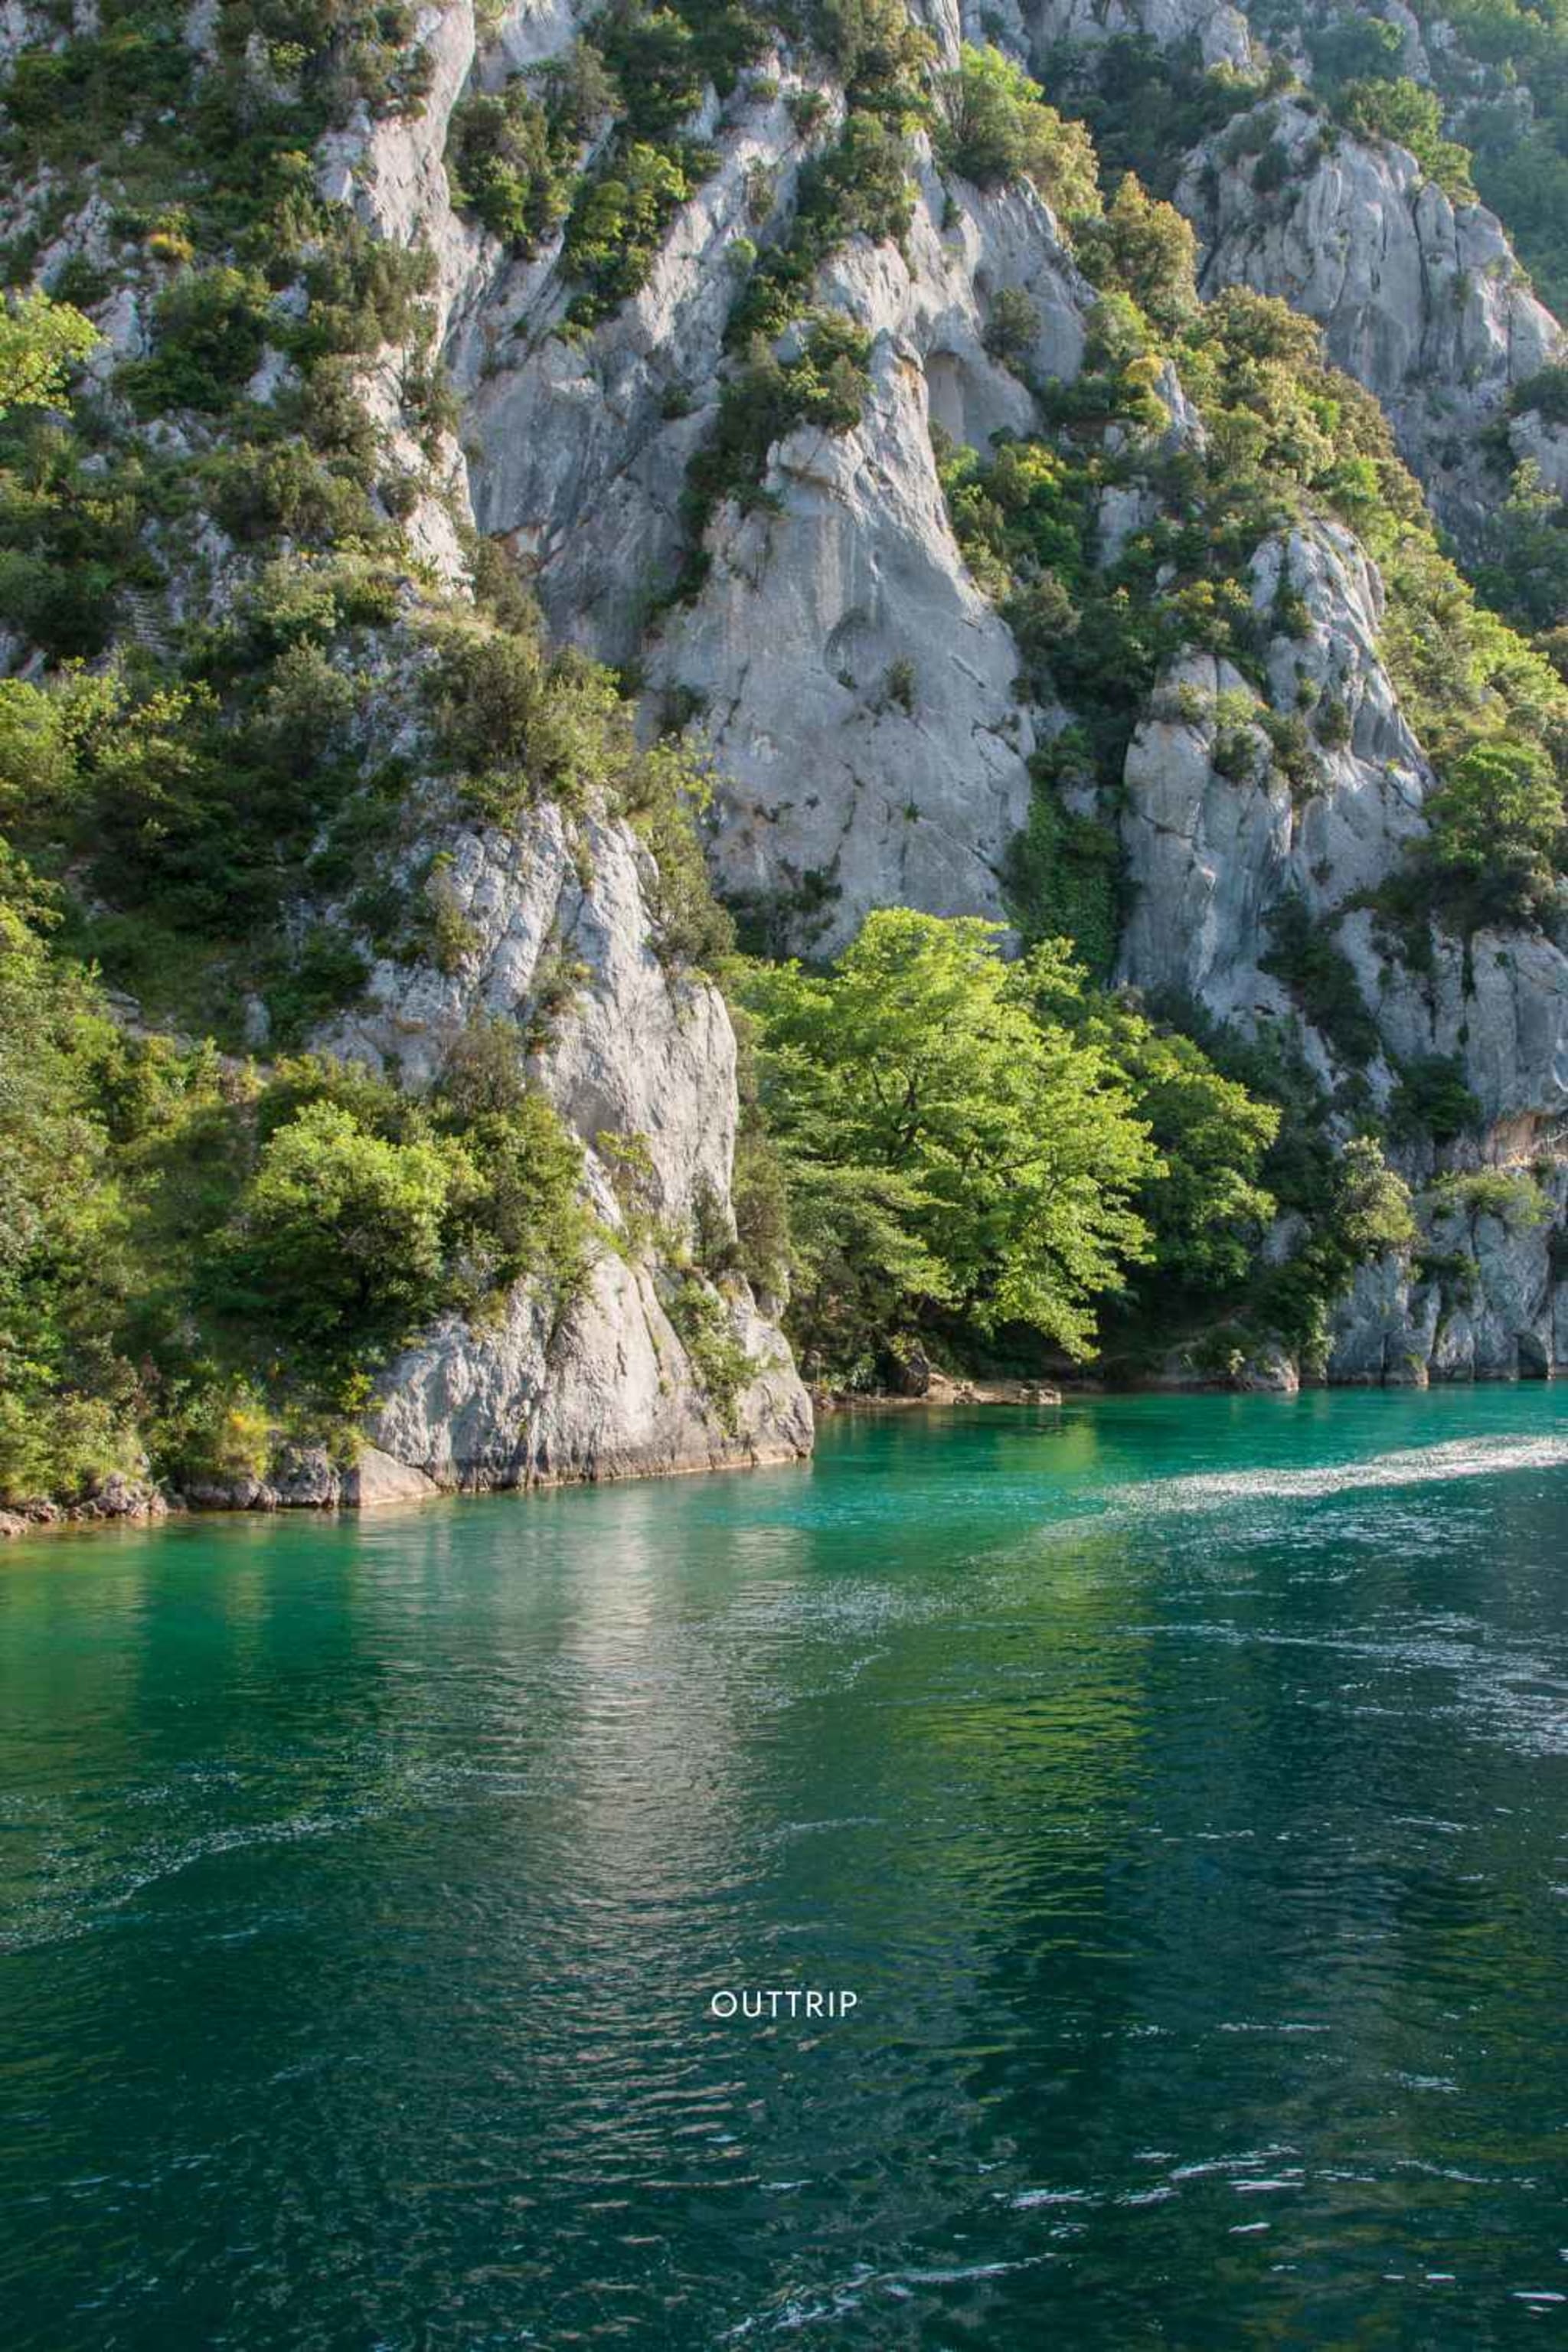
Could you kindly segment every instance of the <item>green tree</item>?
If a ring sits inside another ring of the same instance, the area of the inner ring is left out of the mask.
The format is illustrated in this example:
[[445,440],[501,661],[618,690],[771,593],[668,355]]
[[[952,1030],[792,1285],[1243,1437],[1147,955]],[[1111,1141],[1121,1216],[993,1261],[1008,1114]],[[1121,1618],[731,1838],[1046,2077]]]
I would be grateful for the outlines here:
[[1568,618],[1568,512],[1561,497],[1545,484],[1536,461],[1528,458],[1514,472],[1509,497],[1491,517],[1483,544],[1485,558],[1476,574],[1479,585],[1491,604],[1527,632],[1547,631]]
[[902,0],[818,0],[816,15],[818,38],[843,78],[850,108],[884,115],[899,127],[925,110],[925,75],[937,52],[930,36],[914,24]]
[[1102,289],[1121,291],[1131,298],[1150,320],[1165,332],[1175,333],[1196,315],[1198,301],[1195,278],[1196,236],[1189,222],[1171,205],[1151,198],[1133,173],[1124,174],[1112,203],[1100,219],[1081,225],[1075,233],[1075,252],[1086,274]]
[[394,1343],[436,1306],[440,1296],[447,1215],[479,1190],[474,1164],[461,1145],[427,1137],[395,1142],[369,1131],[344,1105],[322,1100],[308,1104],[270,1137],[220,1252],[215,1287],[221,1306],[303,1351],[309,1365],[343,1367]]
[[1153,1267],[1139,1286],[1155,1293],[1168,1278],[1192,1292],[1224,1292],[1245,1283],[1277,1203],[1260,1179],[1264,1160],[1279,1130],[1280,1112],[1219,1071],[1192,1037],[1158,1027],[1133,1008],[1111,999],[1092,1002],[1084,1033],[1099,1041],[1125,1076],[1138,1117],[1145,1121],[1163,1163],[1163,1173],[1142,1185],[1135,1201],[1153,1236]]
[[1403,77],[1390,79],[1373,78],[1348,82],[1339,92],[1335,109],[1347,128],[1359,137],[1382,139],[1406,147],[1426,174],[1458,205],[1472,204],[1477,200],[1468,150],[1443,136],[1441,102],[1436,93]]
[[1540,908],[1551,895],[1563,844],[1564,808],[1562,782],[1545,751],[1535,744],[1505,737],[1474,741],[1447,765],[1440,789],[1426,804],[1432,829],[1431,856],[1449,895],[1459,894],[1474,920],[1524,917]]
[[1097,214],[1100,205],[1094,151],[1083,125],[1067,120],[1049,105],[1026,71],[995,47],[963,45],[958,70],[942,77],[937,88],[942,124],[939,143],[943,161],[978,186],[991,190],[1026,179],[1037,186],[1057,212],[1068,218]]
[[110,1469],[128,1466],[136,1451],[127,1409],[135,1380],[115,1345],[114,1324],[127,1280],[127,1214],[93,1081],[93,1063],[110,1034],[94,990],[73,968],[58,962],[14,906],[0,903],[0,1501],[77,1492]]
[[58,407],[63,405],[69,372],[88,358],[101,338],[91,321],[71,305],[54,301],[43,291],[10,296],[0,309],[0,417],[16,407]]
[[[900,908],[876,911],[828,975],[814,978],[795,966],[752,971],[746,995],[762,1025],[763,1097],[787,1163],[820,1187],[824,1167],[852,1179],[868,1217],[885,1218],[923,1255],[888,1276],[946,1303],[979,1334],[1018,1324],[1080,1356],[1093,1351],[1095,1298],[1123,1285],[1126,1266],[1149,1254],[1149,1232],[1131,1198],[1162,1165],[1121,1073],[1101,1045],[1036,1016],[1047,964],[1061,991],[1076,984],[1065,949],[1040,950],[1025,968],[1005,965],[997,950],[1001,927],[973,918],[943,919]],[[808,1202],[797,1228],[813,1249]]]

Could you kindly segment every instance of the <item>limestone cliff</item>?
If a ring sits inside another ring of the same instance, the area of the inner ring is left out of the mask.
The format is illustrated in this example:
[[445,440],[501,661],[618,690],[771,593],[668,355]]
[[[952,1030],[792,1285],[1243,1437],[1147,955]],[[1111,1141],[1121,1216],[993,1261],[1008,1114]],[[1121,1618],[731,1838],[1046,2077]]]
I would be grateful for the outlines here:
[[[766,447],[758,478],[697,509],[686,493],[745,358],[725,332],[747,273],[787,246],[849,108],[843,79],[797,38],[703,92],[679,131],[695,163],[634,290],[584,312],[559,207],[525,240],[496,236],[455,198],[447,162],[455,108],[567,56],[593,11],[514,0],[477,34],[470,0],[418,15],[419,102],[390,110],[362,104],[315,144],[314,189],[386,248],[432,255],[428,327],[457,399],[454,412],[421,421],[408,387],[428,356],[413,337],[386,341],[356,366],[355,393],[403,479],[410,576],[466,596],[476,525],[536,594],[553,637],[616,666],[641,696],[644,732],[679,728],[715,772],[703,839],[719,888],[784,951],[832,954],[879,905],[1013,919],[1008,859],[1041,789],[1039,755],[1081,716],[1044,690],[997,598],[966,564],[942,488],[940,449],[1028,438],[1087,364],[1100,296],[1074,260],[1070,231],[1030,184],[973,185],[914,134],[908,225],[899,237],[847,233],[824,253],[772,350],[787,365],[814,311],[848,319],[866,343],[866,397],[846,428],[794,424]],[[1386,1113],[1405,1067],[1433,1055],[1460,1064],[1482,1125],[1451,1150],[1419,1137],[1401,1148],[1426,1206],[1423,1251],[1363,1271],[1338,1315],[1331,1378],[1477,1377],[1549,1370],[1568,1349],[1568,1294],[1558,1281],[1568,1087],[1568,963],[1550,930],[1429,932],[1416,957],[1379,920],[1379,896],[1426,839],[1435,768],[1393,680],[1379,566],[1347,525],[1312,519],[1266,533],[1239,578],[1263,649],[1256,676],[1188,644],[1132,696],[1120,772],[1067,787],[1063,805],[1119,843],[1125,886],[1114,980],[1244,1031],[1293,1021],[1326,1087],[1360,1089]],[[715,1289],[665,1244],[702,1215],[731,1232],[736,1044],[717,989],[660,951],[651,854],[620,814],[550,802],[489,825],[431,795],[390,879],[414,888],[436,855],[453,946],[441,959],[357,935],[370,971],[358,1000],[312,1032],[317,1047],[428,1085],[476,1011],[527,1034],[531,1070],[584,1144],[586,1192],[608,1238],[579,1297],[525,1285],[489,1319],[445,1317],[384,1369],[365,1427],[377,1454],[435,1484],[481,1486],[788,1457],[810,1445],[810,1412],[776,1324],[738,1277]],[[1264,47],[1239,10],[1206,0],[1008,0],[996,11],[922,10],[942,60],[983,37],[1035,59],[1138,36],[1232,78],[1243,101],[1183,160],[1172,184],[1201,241],[1201,290],[1241,285],[1280,297],[1324,328],[1331,357],[1378,399],[1441,519],[1461,534],[1494,509],[1507,482],[1479,436],[1563,345],[1489,212],[1447,197],[1403,149],[1330,129],[1309,89],[1263,96]],[[1140,535],[1180,518],[1171,467],[1204,433],[1175,368],[1163,368],[1152,425],[1072,420],[1105,476],[1086,562],[1103,576]],[[1293,907],[1333,934],[1375,1040],[1357,1069],[1277,969],[1276,924]],[[178,618],[221,617],[244,593],[249,557],[216,521],[171,564]],[[52,186],[23,190],[16,217],[48,228],[39,268],[108,260],[110,209],[94,191],[62,226]],[[152,273],[96,297],[103,378],[148,350]],[[1504,1214],[1442,1181],[1539,1164],[1552,1215]],[[752,1373],[715,1392],[680,1294],[694,1280]],[[1552,487],[1568,481],[1562,434],[1529,409],[1505,429]],[[260,404],[298,390],[289,362],[269,347],[246,390]],[[1294,779],[1275,753],[1307,712],[1317,732]],[[208,449],[200,425],[146,428],[147,447]],[[574,160],[591,170],[609,133],[601,123]]]
[[[476,1013],[525,1024],[537,1034],[534,1071],[586,1149],[585,1177],[595,1213],[613,1243],[597,1253],[585,1292],[564,1301],[539,1285],[519,1291],[501,1314],[475,1321],[451,1316],[386,1370],[370,1423],[376,1447],[441,1485],[479,1488],[794,1460],[811,1449],[811,1411],[782,1335],[738,1279],[709,1295],[751,1368],[731,1395],[714,1398],[669,1312],[693,1277],[669,1272],[637,1228],[687,1232],[699,1213],[728,1222],[737,1113],[734,1039],[722,998],[710,982],[669,971],[656,951],[647,898],[652,862],[626,824],[600,819],[573,829],[550,807],[504,831],[456,834],[446,850],[445,891],[465,944],[451,968],[379,962],[361,1002],[318,1042],[327,1050],[427,1084]],[[629,1188],[619,1171],[632,1151],[637,1173]]]
[[[1247,117],[1194,153],[1175,196],[1195,223],[1203,246],[1201,281],[1206,291],[1237,283],[1282,297],[1323,326],[1332,360],[1375,394],[1392,421],[1407,461],[1427,485],[1443,520],[1462,532],[1498,500],[1500,482],[1477,436],[1505,413],[1508,396],[1560,354],[1563,331],[1531,290],[1497,218],[1479,204],[1456,205],[1405,150],[1389,142],[1368,143],[1333,131],[1311,104],[1292,100],[1261,110],[1256,142],[1246,136]],[[1258,184],[1263,155],[1272,159],[1266,187]]]

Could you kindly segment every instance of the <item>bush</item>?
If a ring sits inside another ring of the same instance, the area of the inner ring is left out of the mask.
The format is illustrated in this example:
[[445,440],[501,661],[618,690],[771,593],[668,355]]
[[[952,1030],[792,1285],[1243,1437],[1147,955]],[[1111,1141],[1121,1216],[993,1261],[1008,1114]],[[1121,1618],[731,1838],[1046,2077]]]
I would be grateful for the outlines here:
[[1041,332],[1041,319],[1037,307],[1020,288],[1000,289],[992,304],[984,332],[984,347],[989,355],[1010,368],[1020,371],[1032,356]]
[[1254,168],[1253,187],[1256,194],[1266,195],[1275,193],[1289,184],[1292,174],[1292,161],[1290,152],[1282,141],[1273,140],[1264,151]]
[[1427,1196],[1428,1205],[1436,1213],[1492,1217],[1518,1232],[1539,1228],[1552,1213],[1550,1203],[1537,1181],[1524,1170],[1489,1169],[1439,1179]]
[[281,536],[315,545],[374,541],[380,528],[363,483],[323,460],[301,442],[291,441],[269,447],[240,446],[214,459],[210,471],[214,505],[219,520],[236,539],[250,542]]
[[427,697],[447,751],[457,763],[477,770],[500,765],[527,766],[532,730],[542,710],[545,691],[545,665],[539,645],[532,636],[458,625],[445,632],[427,685]]
[[1517,415],[1537,411],[1549,424],[1568,424],[1568,364],[1559,362],[1547,365],[1511,388],[1509,402],[1510,414]]
[[668,152],[644,142],[634,142],[617,153],[601,170],[581,183],[566,227],[563,262],[568,275],[586,289],[572,303],[570,316],[579,324],[593,325],[644,286],[674,215],[702,173],[692,152]]
[[[97,329],[65,298],[35,292],[7,296],[0,309],[0,416],[17,407],[50,407],[63,404],[68,373],[86,359],[100,340]],[[69,281],[63,271],[56,290]]]
[[469,210],[493,233],[528,255],[559,225],[569,210],[574,143],[553,128],[547,108],[514,78],[499,96],[476,92],[455,107],[449,126],[447,164],[454,202],[460,210]]
[[942,77],[937,89],[942,124],[938,147],[944,162],[978,186],[990,190],[1027,179],[1035,184],[1057,212],[1068,218],[1097,213],[1100,205],[1094,152],[1082,124],[1067,121],[1049,105],[1027,74],[997,48],[963,45],[958,71]]
[[1268,918],[1273,943],[1260,968],[1285,982],[1307,1017],[1344,1062],[1362,1069],[1378,1053],[1379,1035],[1349,959],[1321,925],[1314,922],[1300,897],[1292,896],[1279,902]]
[[901,0],[816,0],[813,9],[814,29],[822,49],[838,68],[850,109],[884,116],[899,130],[925,112],[927,72],[936,55],[931,37],[914,24]]
[[700,1278],[689,1275],[666,1302],[666,1312],[720,1424],[730,1438],[739,1435],[739,1401],[759,1370],[736,1336],[721,1297]]
[[1029,945],[1049,939],[1068,940],[1093,981],[1107,981],[1114,963],[1121,920],[1122,854],[1116,830],[1093,818],[1064,810],[1047,773],[1037,773],[1028,820],[1008,849],[1004,876],[1010,910]]
[[1429,799],[1426,811],[1431,825],[1430,856],[1438,903],[1460,910],[1467,924],[1528,919],[1541,911],[1552,897],[1556,866],[1563,854],[1564,814],[1562,784],[1545,751],[1529,742],[1500,738],[1474,742],[1447,766],[1439,791]]
[[259,364],[267,341],[270,294],[263,279],[254,272],[224,267],[184,274],[158,300],[154,309],[154,349],[152,358],[123,363],[115,379],[140,417],[152,418],[171,410],[193,410],[211,415],[224,412]]
[[1151,199],[1131,172],[1122,178],[1113,201],[1102,218],[1080,224],[1075,231],[1075,255],[1088,278],[1101,289],[1127,294],[1152,323],[1167,333],[1176,332],[1196,314],[1198,303],[1195,278],[1196,237],[1189,223],[1172,205]]
[[1384,140],[1406,147],[1428,176],[1458,205],[1476,202],[1469,151],[1442,135],[1442,104],[1436,93],[1403,77],[1392,79],[1370,79],[1347,82],[1337,94],[1334,111],[1348,129],[1358,137]]
[[1453,1141],[1460,1133],[1482,1124],[1481,1107],[1466,1081],[1463,1063],[1458,1056],[1423,1055],[1403,1066],[1391,1103],[1391,1128],[1398,1140],[1414,1141],[1427,1137],[1440,1146]]
[[224,1311],[300,1350],[307,1365],[343,1370],[363,1355],[392,1345],[438,1302],[443,1266],[443,1224],[451,1208],[478,1192],[478,1174],[467,1152],[450,1141],[391,1142],[367,1130],[351,1111],[329,1101],[310,1103],[269,1138],[211,1272],[215,1296]]

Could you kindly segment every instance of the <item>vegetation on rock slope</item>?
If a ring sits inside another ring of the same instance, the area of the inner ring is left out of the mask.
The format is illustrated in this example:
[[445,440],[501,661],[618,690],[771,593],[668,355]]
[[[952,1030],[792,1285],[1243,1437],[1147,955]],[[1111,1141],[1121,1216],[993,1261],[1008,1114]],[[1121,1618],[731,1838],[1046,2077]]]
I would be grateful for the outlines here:
[[[1193,1006],[1162,1024],[1104,993],[1120,912],[1115,837],[1061,796],[1064,784],[1113,785],[1137,705],[1171,652],[1205,646],[1257,677],[1260,625],[1241,578],[1261,538],[1307,513],[1342,517],[1379,557],[1391,590],[1385,652],[1443,776],[1431,845],[1382,912],[1394,928],[1534,918],[1555,886],[1565,701],[1550,666],[1476,604],[1437,546],[1373,404],[1322,365],[1314,331],[1257,297],[1196,303],[1189,232],[1131,175],[1102,203],[1089,137],[994,49],[967,48],[950,73],[897,0],[833,0],[784,27],[736,0],[614,10],[549,70],[458,106],[447,153],[458,202],[523,252],[559,233],[581,333],[643,283],[678,207],[714,162],[689,127],[710,83],[722,95],[791,42],[811,75],[792,103],[809,156],[788,224],[739,263],[721,425],[689,484],[689,593],[716,501],[756,495],[770,444],[800,417],[847,430],[865,395],[863,342],[811,300],[819,264],[849,237],[907,233],[916,133],[981,188],[1028,177],[1058,209],[1102,296],[1081,381],[1038,387],[1039,436],[942,462],[955,527],[976,575],[1001,601],[1037,685],[1076,714],[1047,756],[1012,877],[1030,954],[1006,966],[986,926],[884,913],[828,973],[731,965],[684,814],[700,782],[671,747],[640,751],[616,679],[550,646],[500,551],[468,541],[458,583],[410,530],[449,510],[452,403],[432,343],[429,255],[390,247],[316,193],[310,146],[354,115],[417,111],[427,72],[410,11],[336,0],[226,9],[209,59],[167,0],[107,0],[99,27],[23,49],[4,94],[17,210],[0,339],[0,614],[30,659],[0,685],[0,1495],[76,1490],[143,1454],[175,1476],[253,1473],[279,1429],[331,1435],[351,1426],[386,1354],[440,1307],[477,1313],[522,1275],[570,1294],[601,1242],[579,1202],[579,1149],[527,1076],[519,1034],[477,1025],[425,1097],[300,1050],[383,956],[461,963],[464,924],[443,889],[439,842],[458,821],[511,825],[533,803],[627,814],[657,852],[654,917],[669,961],[723,969],[754,1030],[753,1077],[737,1171],[738,1240],[720,1223],[668,1245],[795,1289],[792,1328],[814,1370],[864,1380],[911,1333],[955,1353],[1089,1349],[1105,1304],[1117,1328],[1216,1302],[1308,1346],[1353,1264],[1410,1233],[1365,1101],[1340,1105],[1360,1139],[1339,1152],[1297,1041],[1212,1034]],[[1160,176],[1182,146],[1284,82],[1200,73],[1111,44],[1084,110],[1115,162]],[[1455,176],[1429,111],[1366,64],[1340,77],[1365,130],[1428,140],[1430,170]],[[1158,490],[1160,520],[1100,564],[1091,519],[1100,490],[1136,474]],[[1236,714],[1304,793],[1334,713],[1274,715]],[[1339,971],[1323,941],[1283,936],[1276,947],[1314,1021],[1331,1029]],[[1432,1135],[1469,1116],[1453,1072],[1409,1069],[1396,1115]],[[1205,416],[1208,448],[1148,457],[1170,364]],[[145,346],[110,364],[83,316],[128,289],[149,323]],[[1288,1267],[1255,1280],[1256,1244],[1275,1207],[1298,1210],[1308,1235]],[[718,1396],[731,1373],[695,1285],[682,1311]],[[1026,350],[1028,321],[998,314],[998,353]],[[177,1034],[147,1034],[113,990]]]

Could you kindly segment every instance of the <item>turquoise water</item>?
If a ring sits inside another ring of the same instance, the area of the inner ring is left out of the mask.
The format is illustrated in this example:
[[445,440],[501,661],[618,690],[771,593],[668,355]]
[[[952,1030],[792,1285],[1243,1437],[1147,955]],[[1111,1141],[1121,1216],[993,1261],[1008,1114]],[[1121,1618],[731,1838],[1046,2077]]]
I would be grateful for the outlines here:
[[[358,1523],[239,1519],[21,1547],[0,1565],[0,2302],[8,2352],[481,2352],[523,2345],[1163,2347],[1479,2347],[1568,2336],[1568,1388],[1107,1402],[1048,1411],[834,1423],[813,1469],[451,1505]],[[714,1991],[790,1987],[855,1990],[844,2017],[719,2020]]]

